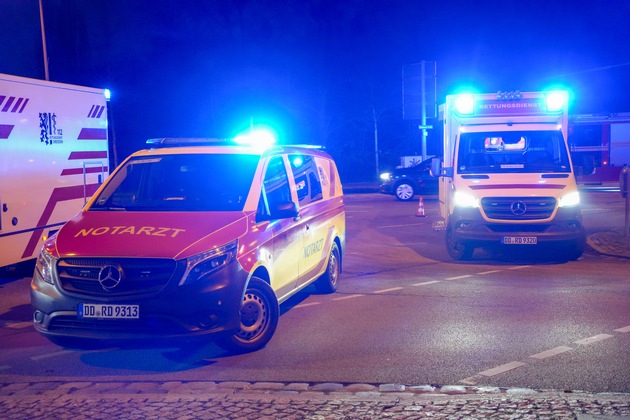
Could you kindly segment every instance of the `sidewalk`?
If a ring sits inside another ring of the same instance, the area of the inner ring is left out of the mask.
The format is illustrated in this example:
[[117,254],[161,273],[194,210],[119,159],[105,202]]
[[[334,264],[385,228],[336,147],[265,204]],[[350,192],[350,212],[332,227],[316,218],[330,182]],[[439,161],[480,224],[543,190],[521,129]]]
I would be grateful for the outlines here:
[[115,418],[134,419],[149,418],[172,419],[366,419],[454,418],[481,419],[487,418],[508,419],[568,418],[577,419],[630,418],[630,394],[547,391],[536,391],[532,389],[425,385],[421,386],[322,383],[318,384],[296,383],[202,382],[76,382],[68,383],[52,382],[0,384],[0,419],[106,419]]

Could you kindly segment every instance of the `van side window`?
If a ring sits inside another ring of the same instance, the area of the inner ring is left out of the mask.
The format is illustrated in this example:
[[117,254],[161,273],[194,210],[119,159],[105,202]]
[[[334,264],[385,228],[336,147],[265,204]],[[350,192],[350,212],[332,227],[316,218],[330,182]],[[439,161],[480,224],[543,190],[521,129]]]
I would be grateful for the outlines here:
[[300,205],[304,205],[314,201],[320,200],[323,197],[321,184],[315,160],[312,156],[296,155],[290,155],[289,158]]
[[267,167],[264,179],[260,202],[258,212],[263,215],[270,216],[270,208],[277,207],[279,204],[291,202],[291,193],[288,180],[288,176],[284,164],[283,158],[278,156],[271,159]]

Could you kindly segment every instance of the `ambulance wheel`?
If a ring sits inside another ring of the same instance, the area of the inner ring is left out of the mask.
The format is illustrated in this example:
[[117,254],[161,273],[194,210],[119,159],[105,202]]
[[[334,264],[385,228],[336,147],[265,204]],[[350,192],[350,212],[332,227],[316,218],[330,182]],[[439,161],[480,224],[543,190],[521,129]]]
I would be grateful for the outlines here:
[[320,293],[334,293],[337,289],[341,270],[339,249],[336,242],[334,242],[329,256],[326,270],[322,276],[315,282],[315,286]]
[[277,327],[279,316],[279,305],[275,294],[269,285],[261,279],[256,277],[252,277],[243,296],[243,300],[240,312],[240,328],[236,331],[222,337],[218,342],[219,345],[228,351],[240,353],[254,351],[263,348],[271,339]]
[[413,187],[410,183],[406,182],[402,182],[396,186],[395,190],[395,194],[398,200],[403,201],[411,201],[413,198],[415,193]]
[[474,247],[463,243],[454,238],[451,226],[446,229],[446,244],[447,250],[452,259],[459,260],[467,260],[471,258],[474,250]]

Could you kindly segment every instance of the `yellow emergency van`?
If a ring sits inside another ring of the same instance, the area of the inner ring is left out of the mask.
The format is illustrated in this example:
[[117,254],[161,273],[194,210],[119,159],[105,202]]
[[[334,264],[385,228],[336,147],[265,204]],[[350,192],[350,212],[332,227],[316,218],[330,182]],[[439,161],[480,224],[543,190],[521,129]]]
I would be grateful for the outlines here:
[[47,241],[37,261],[31,288],[34,326],[41,334],[62,345],[74,345],[77,340],[138,340],[157,337],[183,337],[212,335],[220,345],[232,351],[252,351],[265,346],[274,334],[279,318],[279,304],[312,283],[323,293],[336,292],[342,267],[346,230],[343,192],[335,162],[324,150],[303,146],[275,146],[264,149],[205,139],[165,139],[149,140],[151,148],[132,154],[117,168],[80,212]]

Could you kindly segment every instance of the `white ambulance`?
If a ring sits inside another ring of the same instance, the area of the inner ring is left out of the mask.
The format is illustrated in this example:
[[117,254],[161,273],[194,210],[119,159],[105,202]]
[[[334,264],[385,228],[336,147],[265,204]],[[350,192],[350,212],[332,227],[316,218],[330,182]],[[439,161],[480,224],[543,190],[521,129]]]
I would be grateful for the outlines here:
[[444,124],[444,156],[443,167],[434,169],[434,173],[439,172],[440,227],[446,228],[446,246],[451,257],[458,260],[471,258],[475,247],[495,245],[520,249],[524,252],[537,245],[557,246],[567,259],[577,259],[584,252],[585,236],[580,207],[580,199],[567,142],[568,108],[568,93],[564,91],[536,92],[517,92],[447,95],[445,104],[440,107],[440,116]]
[[43,241],[80,210],[108,173],[108,149],[106,89],[97,89],[0,74],[0,250],[0,268],[36,257],[43,245]]
[[337,169],[333,159],[323,150],[308,147],[278,146],[267,148],[234,145],[206,139],[158,139],[149,142],[154,148],[134,153],[120,165],[79,214],[62,227],[56,235],[47,241],[37,262],[31,289],[35,328],[54,342],[71,346],[75,338],[139,340],[155,337],[184,337],[214,335],[221,346],[233,351],[251,351],[264,347],[274,334],[279,316],[279,304],[312,283],[325,294],[336,291],[341,270],[346,237],[344,199]]

